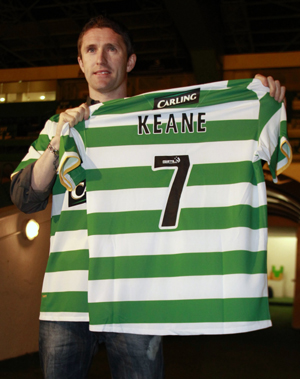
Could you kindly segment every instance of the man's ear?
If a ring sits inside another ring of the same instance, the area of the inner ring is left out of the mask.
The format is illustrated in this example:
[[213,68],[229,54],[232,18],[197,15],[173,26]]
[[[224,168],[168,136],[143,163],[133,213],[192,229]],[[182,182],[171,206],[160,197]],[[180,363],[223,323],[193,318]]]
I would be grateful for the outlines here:
[[78,59],[77,57],[80,68],[84,74],[84,68],[82,60],[78,55]]
[[125,71],[130,72],[135,66],[137,58],[136,54],[132,54],[128,59],[127,64],[127,70]]

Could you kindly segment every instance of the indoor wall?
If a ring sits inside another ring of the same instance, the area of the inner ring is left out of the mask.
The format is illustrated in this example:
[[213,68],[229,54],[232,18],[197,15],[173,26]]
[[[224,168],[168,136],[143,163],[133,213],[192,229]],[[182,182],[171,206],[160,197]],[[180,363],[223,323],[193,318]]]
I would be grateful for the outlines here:
[[[16,357],[29,353],[38,351],[38,344],[39,312],[42,283],[48,257],[49,245],[50,223],[50,206],[44,211],[30,215],[26,215],[21,212],[14,206],[11,206],[0,209],[0,302],[1,306],[0,317],[0,360]],[[26,222],[32,218],[40,224],[39,236],[31,242],[27,239],[24,234]]]

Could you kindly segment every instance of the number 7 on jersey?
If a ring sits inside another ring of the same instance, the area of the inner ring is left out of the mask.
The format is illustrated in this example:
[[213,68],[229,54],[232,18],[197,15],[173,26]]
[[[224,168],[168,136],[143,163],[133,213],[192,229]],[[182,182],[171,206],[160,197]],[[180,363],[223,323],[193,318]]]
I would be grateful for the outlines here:
[[169,195],[167,200],[166,205],[162,213],[159,227],[162,229],[166,228],[175,229],[177,226],[180,212],[180,208],[179,206],[183,188],[186,182],[189,171],[190,166],[189,155],[181,155],[179,156],[156,156],[154,160],[154,170],[163,169],[173,169],[174,171],[170,185]]

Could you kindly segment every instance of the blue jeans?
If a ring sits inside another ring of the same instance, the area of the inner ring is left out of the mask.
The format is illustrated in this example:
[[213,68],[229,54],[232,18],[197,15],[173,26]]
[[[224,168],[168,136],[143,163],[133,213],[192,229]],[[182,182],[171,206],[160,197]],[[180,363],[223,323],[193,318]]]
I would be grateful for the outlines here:
[[90,332],[88,322],[66,322],[40,321],[40,334],[39,343],[40,357],[45,379],[82,379],[87,378],[89,369],[93,358],[97,351],[100,343],[105,343],[112,377],[114,379],[162,379],[164,375],[162,346],[161,337],[157,336],[104,332]]

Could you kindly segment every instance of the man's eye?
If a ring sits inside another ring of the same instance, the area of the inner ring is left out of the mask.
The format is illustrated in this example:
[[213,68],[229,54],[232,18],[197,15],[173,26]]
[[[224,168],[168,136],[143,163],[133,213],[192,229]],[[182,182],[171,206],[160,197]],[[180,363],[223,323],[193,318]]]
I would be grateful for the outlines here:
[[94,53],[95,52],[95,48],[89,48],[87,51],[91,53]]

